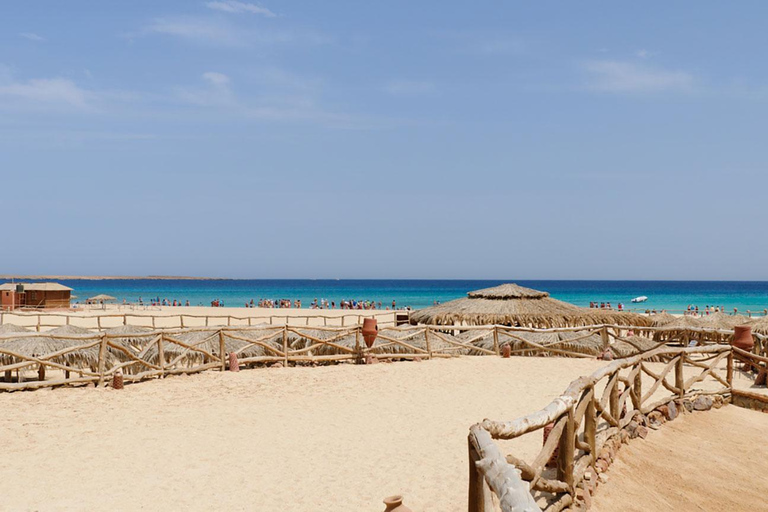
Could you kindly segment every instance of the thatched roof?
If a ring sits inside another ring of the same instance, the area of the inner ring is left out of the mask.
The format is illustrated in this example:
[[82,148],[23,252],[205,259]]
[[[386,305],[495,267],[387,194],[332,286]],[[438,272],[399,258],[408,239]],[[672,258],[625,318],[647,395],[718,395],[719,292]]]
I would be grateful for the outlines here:
[[650,315],[649,318],[653,326],[664,326],[675,321],[677,317],[671,314],[664,312],[658,313]]
[[0,327],[0,334],[9,334],[27,332],[31,332],[30,329],[20,326],[13,324],[2,324]]
[[623,325],[650,325],[650,321],[644,316],[632,313],[606,310],[582,308],[550,297],[548,293],[527,288],[514,284],[504,284],[496,287],[469,292],[467,297],[412,312],[410,316],[411,323],[416,324],[451,325],[485,325],[494,324],[543,328],[577,326],[611,323]]
[[768,316],[763,316],[749,323],[746,322],[740,325],[751,325],[753,332],[759,334],[768,335]]
[[93,297],[88,298],[86,302],[112,301],[116,300],[116,298],[105,294],[100,294]]
[[[80,341],[76,340],[65,340],[55,338],[46,334],[45,336],[26,336],[0,341],[0,347],[21,355],[38,358],[70,347],[87,343],[87,340]],[[87,367],[94,369],[98,367],[99,353],[99,347],[97,345],[92,347],[71,352],[55,357],[50,361],[75,367]],[[0,364],[14,364],[23,360],[6,354],[0,354]]]
[[623,358],[631,356],[654,349],[660,346],[660,343],[648,338],[640,336],[628,336],[614,342],[610,347],[610,349],[617,358]]
[[[499,335],[498,343],[500,347],[508,343],[514,355],[547,355],[537,348],[524,342],[523,340],[556,349],[596,356],[602,352],[602,340],[599,334],[586,331],[562,332],[537,332],[515,331],[505,332],[501,331]],[[473,342],[474,346],[490,351],[494,350],[493,332],[489,331],[480,338]],[[481,334],[477,331],[469,330],[458,335],[458,338],[467,341],[476,338]],[[487,352],[477,351],[470,351],[470,355],[487,355]]]
[[701,317],[701,325],[704,327],[719,329],[733,329],[733,327],[740,325],[747,325],[752,323],[753,319],[747,317],[742,315],[730,315],[720,312],[715,312]]

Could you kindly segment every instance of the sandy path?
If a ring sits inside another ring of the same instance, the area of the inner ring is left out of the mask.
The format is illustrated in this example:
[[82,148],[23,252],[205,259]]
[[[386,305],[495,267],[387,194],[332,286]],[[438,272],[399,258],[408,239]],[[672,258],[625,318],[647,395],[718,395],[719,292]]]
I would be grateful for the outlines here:
[[609,482],[598,489],[593,508],[593,512],[668,510],[683,511],[709,511],[768,510],[768,459],[765,447],[766,432],[768,432],[768,415],[729,405],[719,410],[683,416],[651,433],[645,441],[635,440],[621,450],[618,458],[609,471]]
[[[485,418],[510,419],[539,409],[564,390],[573,378],[590,373],[605,363],[583,359],[527,358],[463,358],[414,363],[251,370],[235,374],[214,372],[137,384],[120,391],[105,389],[66,389],[0,394],[0,444],[4,458],[0,474],[0,510],[180,510],[226,509],[268,511],[383,511],[382,497],[403,492],[409,506],[420,512],[466,511],[467,432],[470,425]],[[528,436],[520,452],[534,454],[540,449],[540,436]]]

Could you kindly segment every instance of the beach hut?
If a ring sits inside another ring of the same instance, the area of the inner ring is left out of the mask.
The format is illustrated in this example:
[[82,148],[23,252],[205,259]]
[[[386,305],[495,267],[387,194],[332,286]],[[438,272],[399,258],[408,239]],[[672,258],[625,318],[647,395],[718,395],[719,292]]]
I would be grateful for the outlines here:
[[493,324],[539,328],[572,327],[601,324],[637,325],[642,326],[650,325],[648,317],[634,313],[585,308],[551,298],[547,292],[535,290],[510,283],[486,289],[469,292],[467,297],[412,312],[410,318],[411,324],[454,325],[486,325]]

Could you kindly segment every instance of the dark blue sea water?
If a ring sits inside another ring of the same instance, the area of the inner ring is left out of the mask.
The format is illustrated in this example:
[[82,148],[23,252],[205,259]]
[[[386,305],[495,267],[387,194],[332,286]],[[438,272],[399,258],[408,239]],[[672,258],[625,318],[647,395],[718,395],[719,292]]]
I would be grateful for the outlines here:
[[[73,288],[78,301],[83,302],[86,298],[104,293],[132,303],[141,297],[146,304],[151,297],[183,301],[189,300],[191,305],[210,305],[211,300],[220,299],[227,306],[240,307],[252,299],[300,299],[305,308],[315,299],[325,299],[337,302],[346,299],[381,301],[385,305],[390,305],[394,299],[399,307],[408,306],[419,308],[465,296],[468,291],[494,286],[511,280],[488,281],[466,280],[157,280],[65,280],[60,282]],[[516,280],[519,285],[547,291],[554,297],[581,306],[588,306],[590,301],[609,302],[615,306],[621,301],[627,308],[681,310],[690,305],[698,305],[701,310],[706,306],[724,306],[729,313],[735,307],[741,312],[768,309],[768,282],[642,281],[536,281]],[[649,296],[648,302],[636,306],[629,303],[631,299],[642,295]]]

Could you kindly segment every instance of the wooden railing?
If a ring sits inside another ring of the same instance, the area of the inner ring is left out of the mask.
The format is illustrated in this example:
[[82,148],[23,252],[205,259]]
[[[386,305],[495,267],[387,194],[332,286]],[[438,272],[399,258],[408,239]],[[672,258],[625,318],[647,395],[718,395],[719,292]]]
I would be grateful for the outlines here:
[[[193,327],[163,329],[137,328],[133,330],[95,332],[81,335],[46,332],[0,334],[0,375],[5,377],[0,389],[23,389],[94,382],[102,383],[120,369],[129,381],[224,368],[229,353],[234,353],[241,364],[248,366],[272,364],[320,364],[363,361],[367,358],[413,360],[451,357],[459,355],[500,355],[505,345],[509,345],[511,355],[595,358],[608,350],[615,351],[614,357],[625,356],[618,349],[618,342],[624,342],[632,354],[647,354],[648,362],[662,357],[650,353],[658,347],[686,347],[699,335],[698,331],[670,333],[662,342],[645,341],[651,346],[638,346],[626,332],[644,330],[649,335],[664,328],[638,328],[603,325],[573,328],[537,329],[501,326],[418,326],[382,327],[374,345],[368,348],[363,341],[360,324],[343,327],[307,327],[288,325]],[[763,337],[756,334],[755,357],[765,357]],[[37,369],[37,380],[28,374]]]
[[[597,475],[596,465],[601,449],[632,422],[673,401],[691,399],[700,395],[717,395],[728,398],[731,394],[735,354],[768,363],[768,359],[735,349],[728,345],[672,348],[662,347],[631,357],[615,361],[587,377],[582,377],[572,382],[566,391],[542,410],[508,422],[486,420],[471,427],[469,437],[470,484],[469,489],[469,512],[489,512],[499,509],[505,512],[537,510],[558,511],[575,504],[578,489],[584,490],[585,475],[589,471],[593,482]],[[511,454],[504,456],[493,440],[510,440],[542,430],[547,426],[551,428],[541,450],[532,462],[528,463]],[[652,384],[644,390],[642,374],[650,376]],[[650,361],[662,361],[663,367],[654,371]],[[719,366],[726,359],[726,375],[722,375]],[[698,387],[703,381],[709,381],[709,390]],[[554,456],[555,468],[546,467]],[[662,387],[670,393],[659,396]],[[668,382],[669,375],[674,374],[674,382]]]
[[357,325],[365,318],[373,317],[377,318],[380,326],[394,326],[399,316],[407,315],[408,311],[368,310],[337,310],[340,314],[330,315],[311,313],[304,314],[307,310],[292,309],[288,311],[301,311],[301,315],[279,314],[271,314],[263,316],[247,316],[207,314],[203,315],[180,312],[158,312],[150,314],[130,313],[60,313],[29,311],[0,311],[0,324],[15,323],[41,331],[65,325],[74,325],[87,328],[103,329],[123,325],[157,328],[171,328],[231,326],[251,326],[259,324],[308,326],[312,325],[341,327]]

